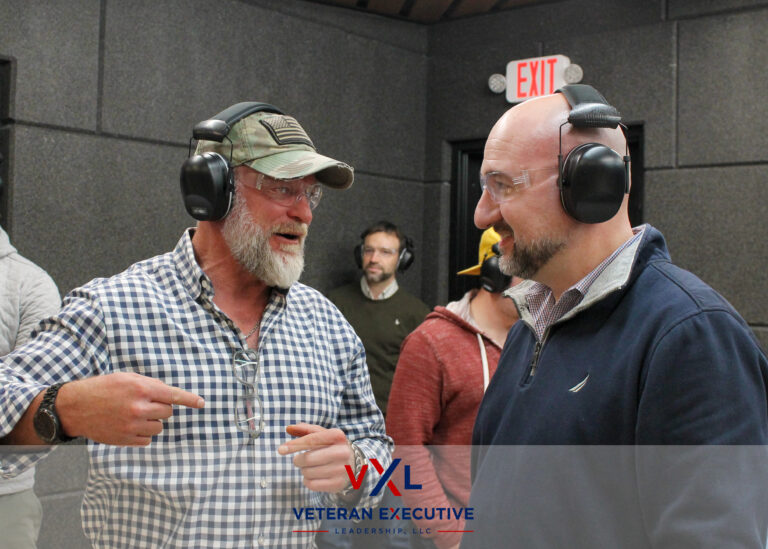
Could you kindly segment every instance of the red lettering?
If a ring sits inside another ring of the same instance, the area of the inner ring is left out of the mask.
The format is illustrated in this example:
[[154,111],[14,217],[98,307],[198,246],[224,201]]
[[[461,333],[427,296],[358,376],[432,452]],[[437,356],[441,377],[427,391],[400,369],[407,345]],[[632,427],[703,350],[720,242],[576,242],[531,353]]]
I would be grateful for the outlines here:
[[532,76],[531,83],[530,91],[529,93],[532,98],[539,95],[537,83],[537,71],[539,63],[538,61],[531,61],[530,63]]
[[361,467],[362,468],[358,477],[359,478],[355,478],[353,468],[349,465],[345,465],[345,467],[353,489],[358,490],[361,486],[365,476],[368,467],[367,463]]
[[526,63],[519,63],[517,66],[517,98],[523,98],[528,96],[522,89],[522,83],[528,80],[522,76],[522,72],[523,68],[528,64]]
[[557,62],[557,58],[552,58],[547,60],[547,64],[549,65],[549,92],[550,94],[554,93],[554,72],[555,66]]

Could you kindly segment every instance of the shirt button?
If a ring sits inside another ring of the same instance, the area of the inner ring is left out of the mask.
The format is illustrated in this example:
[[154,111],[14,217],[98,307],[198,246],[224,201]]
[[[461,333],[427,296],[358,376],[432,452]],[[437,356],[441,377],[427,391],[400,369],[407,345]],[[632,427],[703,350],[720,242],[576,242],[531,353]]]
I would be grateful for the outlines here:
[[267,480],[264,478],[262,478],[260,482],[260,484],[262,488],[266,488],[268,484]]
[[263,536],[259,536],[257,543],[260,545],[265,545],[265,539]]

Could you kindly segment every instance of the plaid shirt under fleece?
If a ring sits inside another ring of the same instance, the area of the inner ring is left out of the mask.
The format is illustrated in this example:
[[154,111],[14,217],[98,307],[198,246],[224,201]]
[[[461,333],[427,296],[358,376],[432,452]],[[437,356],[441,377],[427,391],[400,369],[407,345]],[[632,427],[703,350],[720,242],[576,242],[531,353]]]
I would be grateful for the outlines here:
[[[258,390],[264,406],[265,430],[254,442],[234,426],[235,404],[246,388],[232,375],[232,355],[244,346],[244,335],[213,303],[212,284],[195,260],[189,231],[172,252],[139,263],[110,279],[96,279],[66,296],[61,313],[41,324],[37,338],[0,362],[0,437],[9,433],[36,394],[53,383],[120,371],[140,373],[203,396],[207,405],[201,410],[174,406],[174,415],[165,422],[164,429],[147,448],[124,448],[89,442],[90,472],[82,509],[83,528],[95,547],[189,548],[194,547],[313,547],[314,533],[294,531],[317,529],[319,520],[297,520],[292,508],[337,505],[332,496],[307,490],[291,456],[279,456],[276,447],[290,438],[285,432],[286,425],[303,422],[341,428],[368,458],[377,457],[386,469],[390,461],[391,440],[385,435],[383,417],[376,406],[369,381],[363,345],[338,310],[317,291],[296,282],[287,293],[273,291],[261,322],[258,350],[260,367]],[[0,478],[14,476],[45,454],[3,456]],[[367,474],[361,490],[369,494],[377,475]],[[356,506],[370,506],[373,502],[365,496]]]
[[580,303],[591,286],[600,275],[621,253],[625,249],[642,236],[643,226],[633,229],[634,236],[621,245],[592,271],[562,294],[559,300],[555,301],[553,292],[547,285],[535,281],[525,295],[530,313],[534,320],[534,329],[538,342],[542,341],[547,329],[564,315]]

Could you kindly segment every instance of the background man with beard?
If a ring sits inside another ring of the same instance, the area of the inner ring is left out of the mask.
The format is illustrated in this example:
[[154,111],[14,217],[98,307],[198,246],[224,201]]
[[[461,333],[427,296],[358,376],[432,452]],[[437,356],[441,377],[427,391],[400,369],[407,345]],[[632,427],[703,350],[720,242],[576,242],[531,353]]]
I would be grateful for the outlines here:
[[406,239],[397,226],[388,221],[379,221],[365,230],[361,235],[361,245],[355,248],[356,260],[364,271],[359,283],[352,283],[333,290],[327,295],[349,321],[364,344],[373,389],[377,404],[386,416],[389,393],[402,342],[408,334],[418,326],[429,312],[429,308],[422,301],[399,287],[396,278],[396,270],[405,270],[412,260],[413,250],[406,245]]
[[[303,267],[304,240],[324,185],[343,190],[353,183],[352,167],[319,154],[297,121],[274,108],[250,110],[238,104],[214,117],[230,124],[223,142],[199,141],[194,161],[224,162],[223,204],[233,207],[185,232],[173,252],[138,263],[110,279],[97,279],[67,294],[61,312],[44,322],[35,339],[4,359],[0,368],[0,436],[5,444],[61,443],[78,436],[88,440],[92,467],[82,509],[85,534],[99,546],[196,547],[269,545],[279,547],[311,547],[318,521],[296,510],[356,501],[359,494],[370,494],[374,475],[367,475],[360,491],[352,491],[345,464],[358,475],[366,456],[390,463],[390,443],[371,391],[362,345],[347,322],[320,293],[297,282]],[[22,472],[45,452],[4,457],[3,478]],[[372,504],[365,496],[360,505]]]
[[[510,331],[495,374],[480,406],[473,432],[473,481],[470,504],[475,510],[474,533],[464,535],[461,548],[515,547],[536,548],[565,547],[750,547],[765,549],[768,526],[768,454],[768,361],[747,324],[722,297],[696,277],[672,264],[662,234],[650,225],[631,228],[627,211],[629,189],[625,137],[617,126],[620,116],[593,88],[577,84],[558,93],[522,103],[507,111],[490,131],[481,168],[483,191],[474,215],[477,227],[493,227],[501,236],[502,270],[529,280],[510,290],[522,318]],[[608,209],[599,192],[603,184],[619,188]]]
[[[413,261],[413,246],[394,223],[382,220],[366,228],[360,236],[361,242],[354,250],[356,264],[364,271],[361,280],[332,290],[328,296],[354,328],[364,345],[370,378],[377,405],[385,415],[391,386],[402,342],[408,334],[420,324],[430,310],[422,301],[398,286],[395,272],[407,269]],[[338,536],[335,532],[356,526],[367,527],[371,530],[392,528],[392,521],[366,521],[358,525],[342,520],[330,520],[323,523],[321,529],[329,532],[318,535],[318,547],[322,549],[377,548],[383,546],[393,549],[398,546],[398,540],[390,536]],[[397,504],[390,492],[385,488],[381,504],[385,508]]]

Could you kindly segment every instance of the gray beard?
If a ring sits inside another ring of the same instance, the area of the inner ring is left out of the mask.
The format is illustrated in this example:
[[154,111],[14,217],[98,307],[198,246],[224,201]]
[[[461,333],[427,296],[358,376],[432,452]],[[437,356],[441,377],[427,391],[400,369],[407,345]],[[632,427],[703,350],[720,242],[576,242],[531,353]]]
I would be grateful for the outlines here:
[[269,241],[270,234],[255,222],[244,201],[236,192],[233,206],[223,225],[222,234],[232,254],[239,263],[249,272],[267,285],[280,288],[288,288],[299,279],[304,267],[304,241],[302,240],[299,253],[294,255],[278,253],[271,248]]
[[517,276],[524,279],[530,279],[560,250],[565,246],[565,241],[555,241],[550,238],[543,238],[525,247],[516,242],[513,251],[511,255],[504,255],[500,258],[499,263],[500,270],[505,274],[509,276]]

